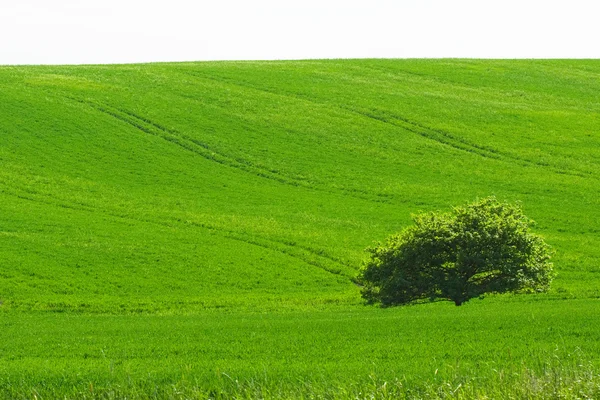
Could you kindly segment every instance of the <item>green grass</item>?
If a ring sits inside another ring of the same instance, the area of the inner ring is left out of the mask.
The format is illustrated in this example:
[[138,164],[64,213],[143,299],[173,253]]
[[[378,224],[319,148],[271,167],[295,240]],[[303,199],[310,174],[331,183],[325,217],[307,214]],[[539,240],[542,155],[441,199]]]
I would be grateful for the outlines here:
[[[7,398],[214,397],[346,397],[499,398],[598,397],[598,330],[600,275],[600,62],[593,60],[332,60],[322,61],[185,63],[112,66],[0,67],[0,395]],[[411,213],[443,209],[489,195],[523,203],[525,213],[537,221],[536,229],[556,251],[554,261],[558,275],[549,294],[520,296],[492,296],[458,308],[442,303],[387,310],[363,306],[353,279],[365,254],[364,248],[409,224]]]
[[[475,303],[459,308],[449,304],[418,306],[392,310],[357,308],[307,313],[229,313],[217,312],[183,316],[80,315],[39,313],[7,316],[1,321],[5,338],[0,348],[3,354],[10,354],[0,368],[0,375],[8,393],[33,393],[50,398],[57,397],[66,389],[78,397],[94,387],[100,397],[113,389],[129,396],[168,391],[177,387],[189,396],[214,393],[227,397],[233,394],[252,397],[253,390],[287,395],[316,394],[333,397],[348,391],[364,390],[378,393],[385,382],[396,395],[408,389],[427,393],[450,385],[464,395],[470,390],[509,389],[498,384],[526,378],[547,379],[549,373],[559,379],[591,377],[589,389],[600,395],[600,378],[590,364],[600,353],[598,303],[581,300],[558,300],[527,303],[491,300],[489,304]],[[557,389],[557,381],[548,386]]]

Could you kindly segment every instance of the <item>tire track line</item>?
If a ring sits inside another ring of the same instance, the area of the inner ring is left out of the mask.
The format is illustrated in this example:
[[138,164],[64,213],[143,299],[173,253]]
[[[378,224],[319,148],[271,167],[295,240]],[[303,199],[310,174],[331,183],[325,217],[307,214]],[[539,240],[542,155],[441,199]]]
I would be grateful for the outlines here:
[[400,116],[391,114],[387,111],[373,109],[369,110],[359,107],[347,106],[319,100],[304,94],[274,90],[257,86],[249,82],[236,81],[226,78],[218,78],[180,69],[182,73],[200,78],[233,85],[283,97],[306,101],[315,104],[343,110],[374,120],[400,128],[428,139],[458,150],[481,156],[481,157],[507,163],[516,162],[523,166],[532,167],[530,166],[547,168],[552,172],[557,174],[575,176],[585,178],[594,178],[595,176],[592,172],[577,170],[569,170],[554,166],[548,163],[534,161],[503,152],[488,146],[483,146],[469,142],[441,129],[432,128]]
[[335,194],[342,194],[359,199],[379,203],[391,203],[391,196],[379,193],[374,193],[358,189],[332,188],[326,187],[306,181],[283,175],[279,172],[259,167],[245,160],[230,157],[213,149],[209,145],[174,130],[166,128],[159,124],[129,111],[91,101],[68,97],[68,99],[92,108],[131,126],[138,130],[150,135],[161,138],[174,144],[185,150],[196,154],[206,159],[228,167],[240,170],[258,177],[275,181],[282,184]]
[[556,174],[575,176],[583,178],[592,178],[596,177],[590,172],[577,170],[568,170],[556,167],[548,163],[531,161],[527,159],[502,152],[490,147],[478,145],[457,137],[446,131],[429,127],[402,117],[385,112],[385,114],[378,110],[366,111],[351,110],[364,116],[394,126],[399,127],[428,139],[456,149],[478,155],[485,158],[492,159],[507,163],[512,162],[516,162],[525,167],[542,167],[547,169]]
[[61,199],[45,194],[31,191],[15,186],[10,190],[8,185],[4,185],[0,193],[36,203],[67,209],[105,215],[114,218],[145,223],[149,223],[170,228],[182,223],[186,225],[213,231],[225,238],[242,242],[286,255],[332,274],[347,277],[351,282],[353,278],[353,268],[322,251],[312,249],[306,246],[292,245],[284,241],[262,237],[258,235],[250,235],[223,228],[213,224],[190,221],[182,221],[178,218],[173,217],[171,223],[141,217],[135,218],[123,212],[112,211],[81,203],[76,203],[65,199]]
[[[395,115],[394,119],[404,122],[406,125],[395,124],[390,119],[383,116],[381,110],[368,110],[357,107],[336,104],[328,102],[319,101],[307,95],[289,92],[283,92],[259,87],[247,82],[240,82],[225,78],[217,78],[188,71],[181,71],[185,74],[218,82],[225,83],[283,97],[306,101],[310,103],[333,108],[349,112],[374,120],[405,129],[408,131],[449,146],[459,150],[468,151],[488,158],[501,159],[496,150],[482,146],[475,145],[461,139],[455,137],[446,132],[437,131]],[[460,142],[460,144],[453,143],[449,140],[441,140],[436,138],[432,135],[417,130],[418,128],[431,131]],[[478,151],[469,150],[473,148]]]
[[103,104],[99,104],[95,102],[72,98],[70,99],[90,107],[129,125],[145,133],[165,140],[185,150],[196,154],[206,159],[228,167],[239,169],[259,177],[273,180],[282,183],[294,186],[309,186],[305,182],[282,176],[273,171],[260,168],[246,161],[235,159],[216,151],[206,144],[179,132],[164,127],[146,118],[137,115],[131,112]]

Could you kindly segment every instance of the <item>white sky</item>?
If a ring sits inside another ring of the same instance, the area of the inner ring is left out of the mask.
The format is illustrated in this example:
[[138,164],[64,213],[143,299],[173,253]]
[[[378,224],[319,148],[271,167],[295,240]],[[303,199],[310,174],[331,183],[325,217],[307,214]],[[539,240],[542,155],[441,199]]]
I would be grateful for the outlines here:
[[216,0],[210,1],[196,0],[0,0],[0,64],[56,64],[119,63],[161,61],[301,59],[310,58],[395,58],[419,57],[520,58],[600,58],[600,2],[596,0],[548,0],[544,1],[522,0],[368,0]]

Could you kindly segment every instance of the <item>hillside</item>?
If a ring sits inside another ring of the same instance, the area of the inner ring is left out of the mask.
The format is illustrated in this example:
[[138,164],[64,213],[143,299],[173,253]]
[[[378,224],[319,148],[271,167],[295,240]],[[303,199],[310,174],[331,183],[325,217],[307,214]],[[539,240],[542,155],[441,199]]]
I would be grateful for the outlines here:
[[[95,66],[0,67],[0,312],[13,333],[35,324],[52,324],[48,311],[67,313],[84,332],[96,316],[115,319],[144,314],[148,324],[161,316],[206,316],[219,326],[257,318],[257,313],[273,313],[276,326],[280,313],[291,312],[301,320],[319,312],[359,313],[364,318],[398,318],[400,314],[363,307],[354,278],[365,254],[363,249],[410,224],[410,213],[448,208],[492,194],[503,200],[521,201],[526,214],[538,222],[535,228],[555,250],[554,262],[558,275],[549,294],[530,296],[502,296],[474,302],[472,318],[479,318],[486,303],[498,310],[510,303],[519,309],[537,303],[543,320],[553,311],[572,316],[568,308],[551,311],[553,300],[575,301],[581,310],[593,310],[600,288],[600,62],[593,60],[330,60],[270,62],[220,62]],[[451,311],[445,304],[421,308],[442,315]],[[233,319],[223,323],[214,311],[233,313]],[[552,349],[553,337],[539,349]],[[121,327],[147,322],[118,322]],[[590,315],[583,312],[578,323],[589,320]]]

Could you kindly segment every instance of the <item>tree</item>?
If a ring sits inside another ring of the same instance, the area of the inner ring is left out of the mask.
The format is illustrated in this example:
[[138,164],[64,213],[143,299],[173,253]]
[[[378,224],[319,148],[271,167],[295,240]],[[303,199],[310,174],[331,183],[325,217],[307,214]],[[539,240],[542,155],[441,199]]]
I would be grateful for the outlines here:
[[438,213],[432,212],[413,216],[414,225],[391,237],[384,243],[368,249],[370,257],[365,263],[358,277],[358,282],[363,285],[362,296],[370,303],[380,303],[383,307],[406,304],[427,300],[443,299],[452,301],[458,306],[475,297],[482,297],[487,293],[524,292],[536,292],[547,291],[554,275],[550,258],[550,248],[543,239],[529,230],[532,220],[523,215],[520,205],[500,202],[494,197],[489,197],[464,206],[456,207],[449,213]]

